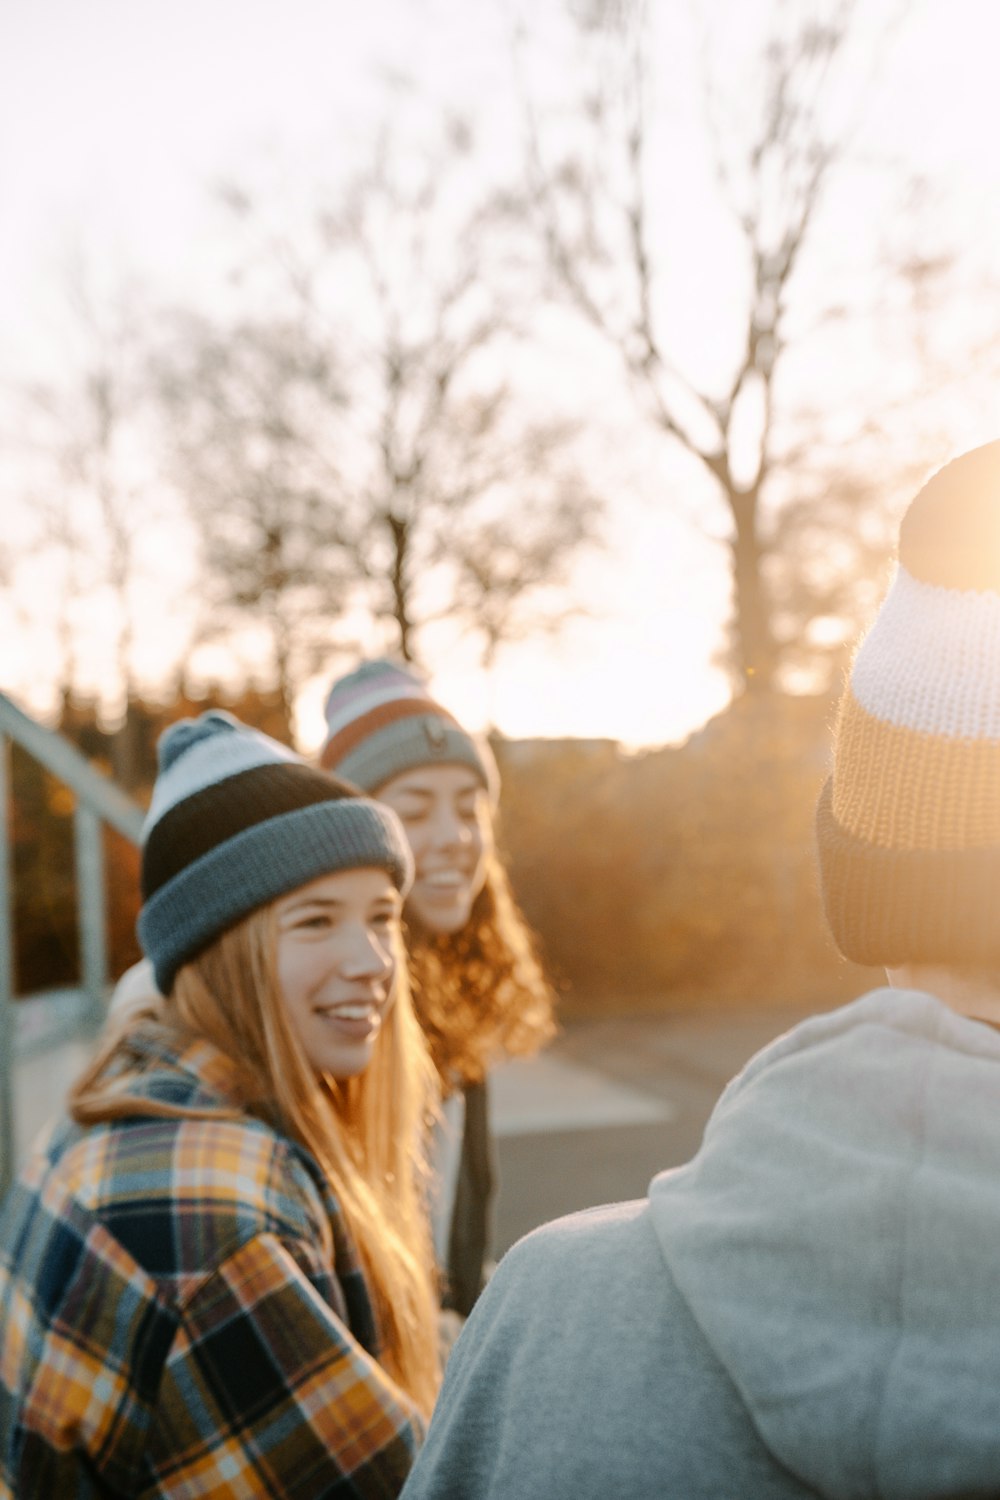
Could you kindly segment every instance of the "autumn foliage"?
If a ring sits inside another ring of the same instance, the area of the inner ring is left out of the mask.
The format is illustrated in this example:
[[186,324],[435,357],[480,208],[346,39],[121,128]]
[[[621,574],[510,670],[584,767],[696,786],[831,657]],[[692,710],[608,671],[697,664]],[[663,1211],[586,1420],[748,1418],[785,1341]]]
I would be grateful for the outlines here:
[[562,982],[566,1013],[686,1008],[702,1005],[831,1004],[869,986],[873,976],[839,957],[823,922],[814,851],[813,812],[828,765],[833,704],[826,699],[747,695],[684,745],[627,756],[611,741],[502,742],[497,746],[504,778],[503,835],[521,902],[541,938],[549,965]]
[[[78,983],[80,975],[73,829],[74,795],[15,744],[11,754],[12,800],[11,821],[15,943],[14,993],[20,995]],[[126,722],[113,731],[101,728],[93,704],[66,702],[56,728],[79,748],[101,771],[119,781],[143,808],[148,802],[156,772],[156,741],[168,723],[215,706],[224,707],[286,742],[290,734],[276,694],[250,690],[235,696],[217,690],[197,698],[178,693],[167,705],[133,700]],[[140,956],[134,928],[139,904],[139,850],[113,830],[104,828],[108,966],[111,977],[118,976]]]

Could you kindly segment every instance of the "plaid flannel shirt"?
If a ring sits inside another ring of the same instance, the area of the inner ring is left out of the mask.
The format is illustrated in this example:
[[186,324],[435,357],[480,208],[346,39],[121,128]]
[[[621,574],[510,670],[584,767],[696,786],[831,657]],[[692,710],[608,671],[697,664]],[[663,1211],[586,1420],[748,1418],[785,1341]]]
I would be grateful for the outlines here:
[[[377,1363],[379,1349],[370,1301],[342,1216],[313,1157],[253,1117],[164,1120],[147,1116],[83,1129],[64,1122],[39,1144],[0,1212],[0,1497],[170,1496],[175,1497],[388,1497],[398,1495],[423,1432],[413,1406]],[[201,1042],[178,1054],[160,1032],[149,1029],[135,1038],[144,1062],[142,1095],[209,1110],[225,1105],[230,1063],[219,1051]]]

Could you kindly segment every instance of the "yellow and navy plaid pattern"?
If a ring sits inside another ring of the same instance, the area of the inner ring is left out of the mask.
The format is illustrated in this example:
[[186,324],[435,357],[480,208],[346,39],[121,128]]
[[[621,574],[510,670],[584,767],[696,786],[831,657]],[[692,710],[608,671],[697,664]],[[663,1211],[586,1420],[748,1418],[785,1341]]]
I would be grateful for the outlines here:
[[381,1368],[371,1304],[343,1219],[316,1163],[307,1153],[256,1119],[223,1119],[229,1062],[206,1043],[175,1051],[162,1033],[149,1027],[134,1040],[146,1066],[142,1086],[145,1095],[206,1110],[205,1119],[133,1119],[86,1129],[63,1123],[39,1144],[0,1213],[0,1496],[287,1497],[387,1497],[399,1493],[422,1432],[412,1405]]
[[964,455],[937,473],[915,499],[902,521],[897,572],[874,625],[859,648],[839,713],[833,774],[819,802],[818,831],[825,904],[833,934],[845,955],[860,962],[891,966],[903,963],[992,965],[1000,961],[1000,925],[996,917],[1000,886],[1000,442]]

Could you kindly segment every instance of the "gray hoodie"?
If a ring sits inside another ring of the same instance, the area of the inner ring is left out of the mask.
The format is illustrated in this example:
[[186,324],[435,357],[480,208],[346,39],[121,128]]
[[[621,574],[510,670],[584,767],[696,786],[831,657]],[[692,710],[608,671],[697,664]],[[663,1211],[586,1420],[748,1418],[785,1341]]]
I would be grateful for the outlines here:
[[456,1346],[427,1442],[404,1489],[405,1500],[558,1500],[810,1496],[921,1500],[925,1497],[1000,1496],[1000,1033],[953,1013],[927,994],[883,990],[801,1025],[755,1057],[720,1099],[694,1161],[654,1179],[647,1199],[573,1215],[531,1234],[506,1256]]

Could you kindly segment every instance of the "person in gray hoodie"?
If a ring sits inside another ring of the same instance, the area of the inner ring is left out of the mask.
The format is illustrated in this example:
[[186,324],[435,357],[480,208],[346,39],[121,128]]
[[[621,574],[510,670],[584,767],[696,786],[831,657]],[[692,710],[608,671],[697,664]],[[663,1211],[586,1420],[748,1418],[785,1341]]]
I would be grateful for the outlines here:
[[928,481],[901,523],[898,569],[887,597],[855,660],[838,721],[833,772],[820,797],[817,822],[824,905],[836,942],[847,957],[887,968],[889,984],[838,1010],[808,1020],[758,1054],[724,1092],[692,1162],[654,1178],[646,1199],[582,1212],[535,1231],[506,1255],[456,1346],[423,1451],[404,1489],[405,1500],[572,1500],[749,1497],[762,1500],[1000,1496],[1000,442],[959,457]]

